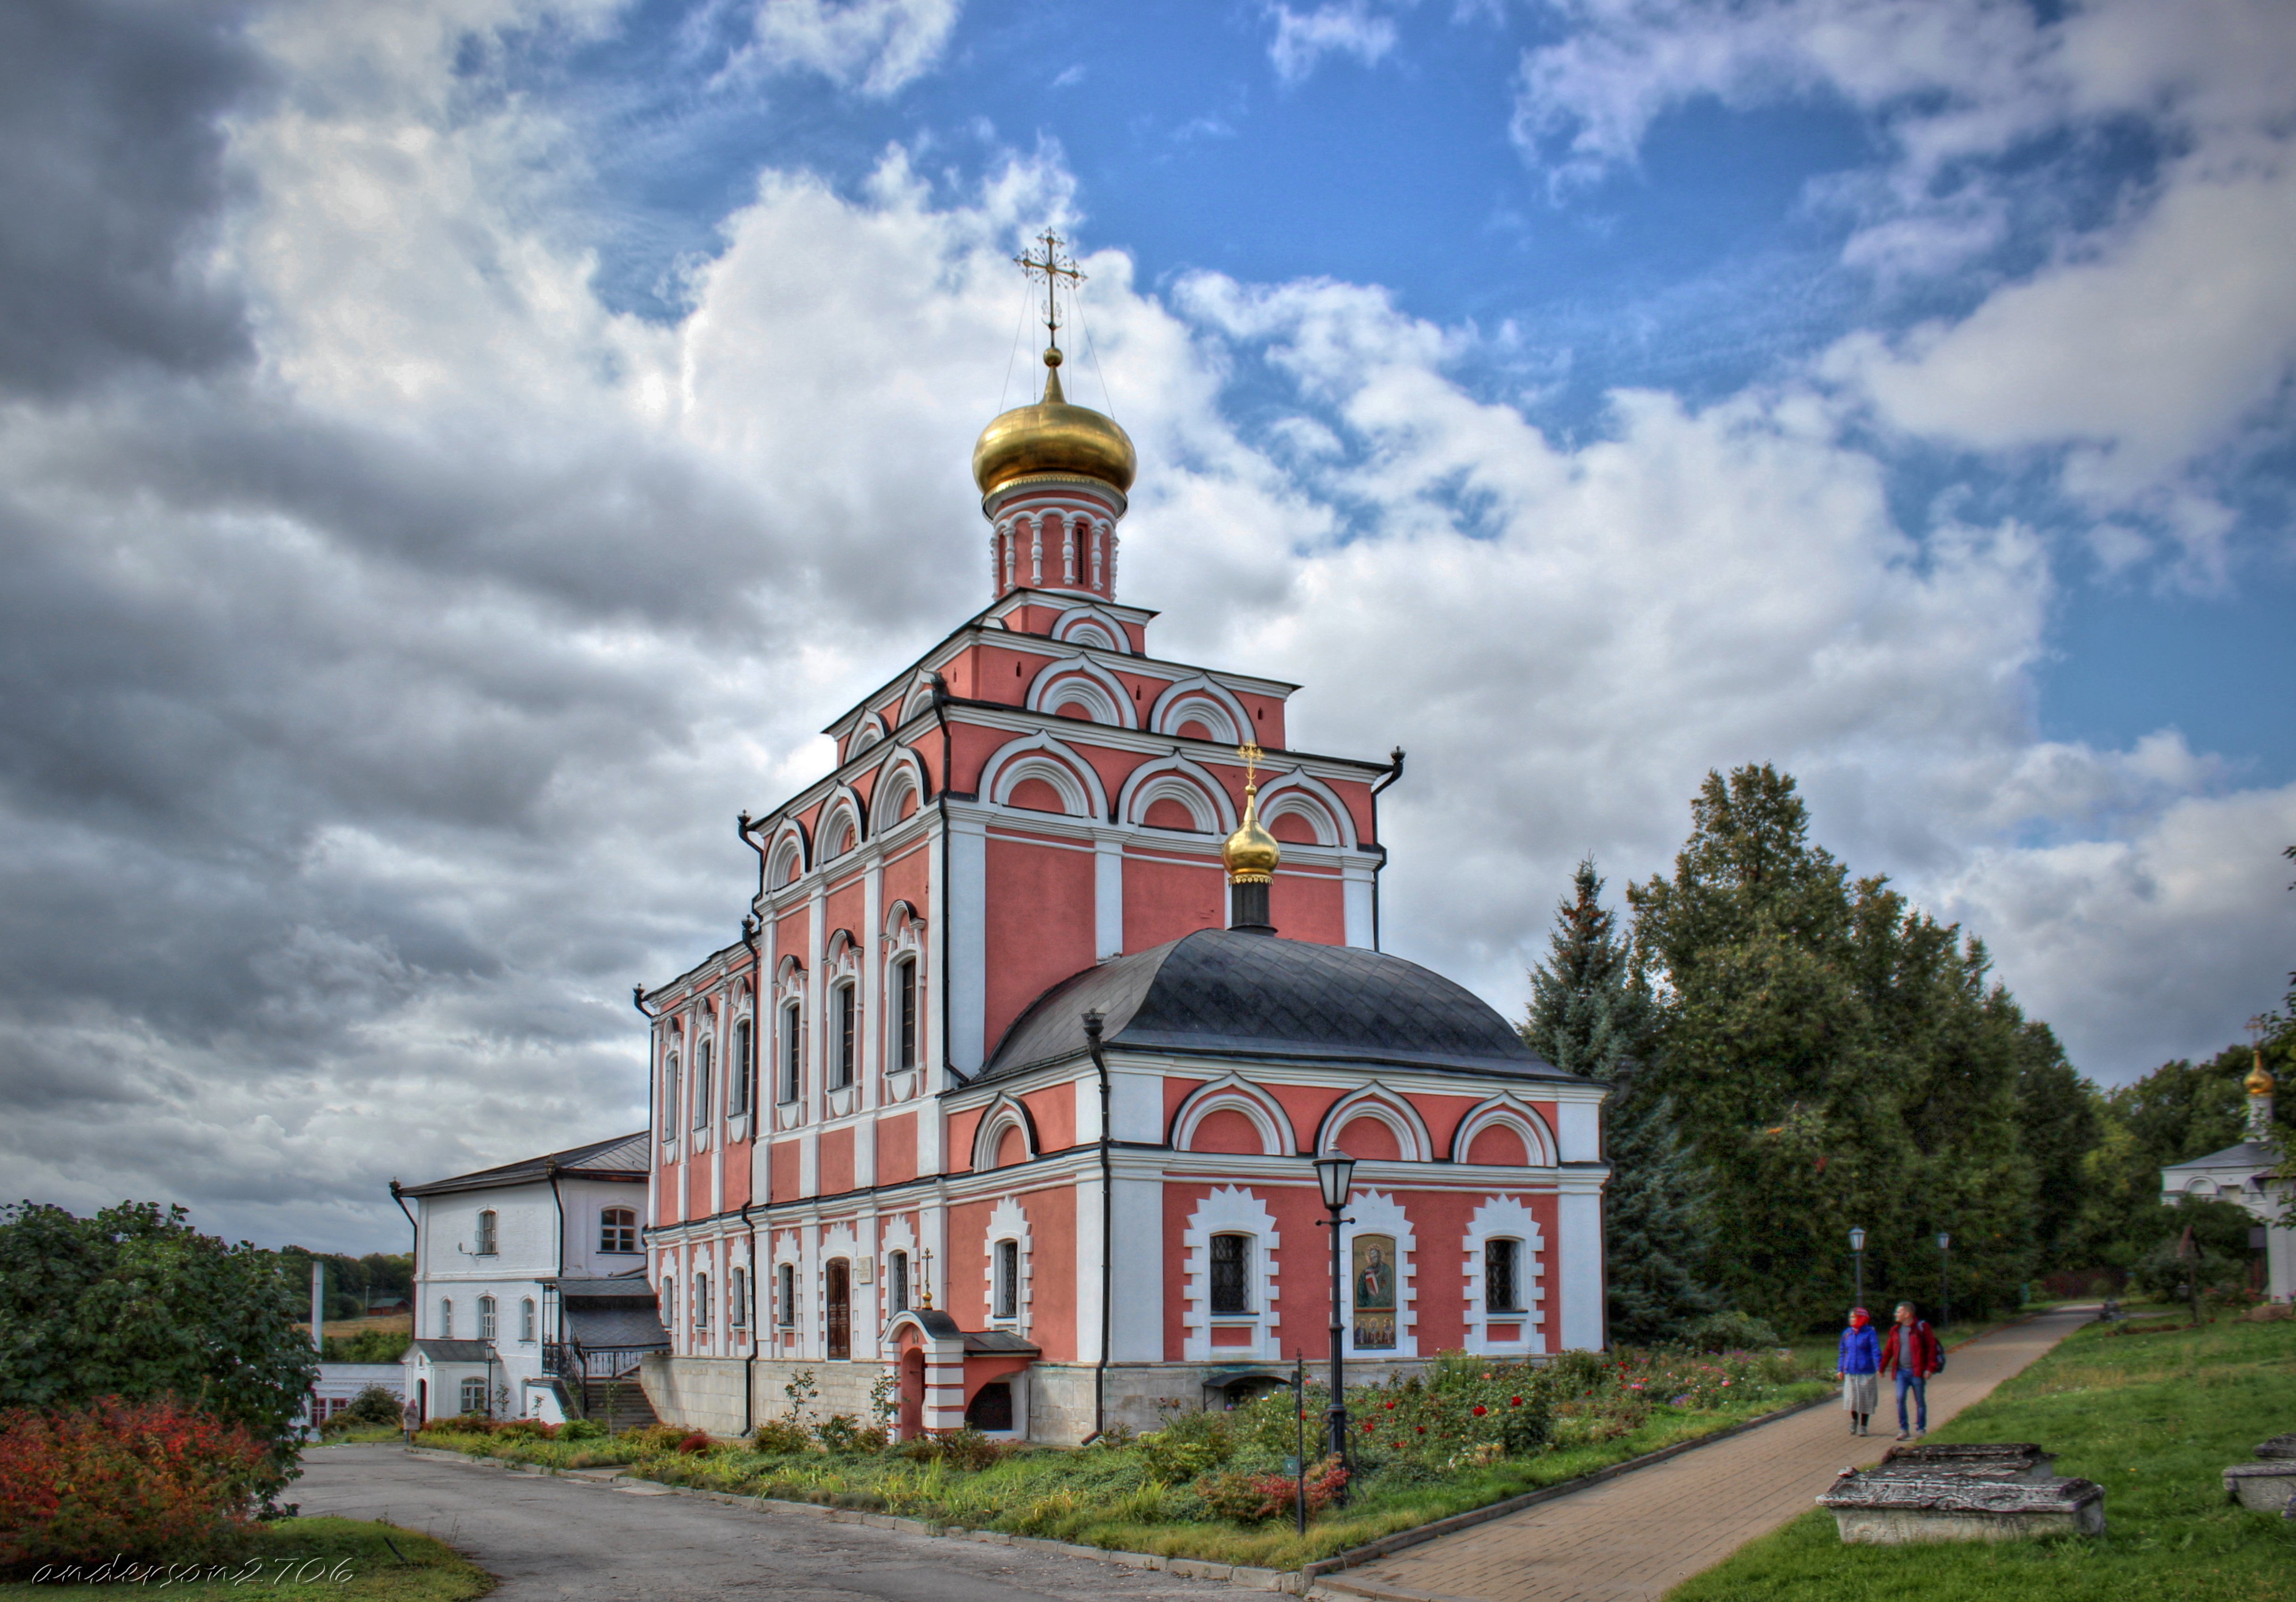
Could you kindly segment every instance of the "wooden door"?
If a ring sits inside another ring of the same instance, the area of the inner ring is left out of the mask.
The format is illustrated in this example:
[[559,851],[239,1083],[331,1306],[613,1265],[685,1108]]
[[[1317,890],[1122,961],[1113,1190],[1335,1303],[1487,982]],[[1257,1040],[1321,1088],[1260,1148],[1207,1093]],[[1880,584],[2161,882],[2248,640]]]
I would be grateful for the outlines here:
[[847,1360],[850,1354],[849,1266],[846,1260],[837,1259],[827,1263],[825,1274],[826,1356],[833,1360]]

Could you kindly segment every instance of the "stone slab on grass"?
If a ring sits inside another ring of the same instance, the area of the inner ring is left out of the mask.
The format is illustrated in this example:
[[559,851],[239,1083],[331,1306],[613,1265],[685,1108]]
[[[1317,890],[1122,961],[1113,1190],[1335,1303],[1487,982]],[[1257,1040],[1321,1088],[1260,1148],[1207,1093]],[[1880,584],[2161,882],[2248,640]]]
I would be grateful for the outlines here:
[[2253,1511],[2284,1512],[2296,1501],[2296,1460],[2278,1460],[2233,1466],[2224,1471],[2223,1481],[2227,1498]]
[[1846,1544],[1910,1544],[1936,1541],[1996,1541],[2101,1534],[2104,1527],[2103,1488],[2086,1479],[2053,1477],[2044,1482],[1974,1480],[1948,1474],[1921,1476],[1850,1472],[1842,1475],[1816,1501],[1834,1515],[1841,1540]]
[[2296,1459],[2296,1432],[2276,1436],[2259,1444],[2256,1449],[2255,1455],[2259,1460],[2283,1460]]
[[1894,1475],[1942,1475],[1993,1481],[2021,1481],[2038,1483],[2053,1480],[2055,1455],[2031,1442],[1967,1443],[1900,1445],[1889,1449],[1876,1471]]

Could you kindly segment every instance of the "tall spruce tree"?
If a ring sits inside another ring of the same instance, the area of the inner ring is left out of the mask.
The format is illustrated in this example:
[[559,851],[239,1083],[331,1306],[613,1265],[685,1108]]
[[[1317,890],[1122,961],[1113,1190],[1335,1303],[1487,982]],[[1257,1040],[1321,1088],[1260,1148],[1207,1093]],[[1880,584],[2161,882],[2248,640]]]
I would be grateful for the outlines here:
[[1644,1345],[1677,1335],[1687,1322],[1720,1307],[1721,1299],[1698,1273],[1709,1246],[1704,1179],[1676,1136],[1668,1098],[1644,1085],[1636,1067],[1650,1044],[1656,1021],[1652,998],[1636,972],[1630,946],[1616,932],[1613,915],[1600,905],[1603,883],[1591,861],[1582,861],[1576,873],[1573,895],[1559,905],[1548,958],[1531,972],[1532,1004],[1523,1034],[1529,1046],[1560,1068],[1603,1081],[1613,1089],[1604,1112],[1604,1154],[1613,1171],[1605,1194],[1604,1223],[1609,1323],[1612,1342]]
[[2034,1053],[2022,1013],[1989,975],[1984,949],[1912,908],[1880,877],[1857,880],[1808,837],[1808,815],[1792,778],[1766,765],[1710,776],[1693,806],[1693,829],[1669,878],[1631,887],[1637,945],[1664,990],[1657,1029],[1660,1087],[1679,1109],[1679,1129],[1714,1186],[1714,1244],[1707,1271],[1739,1304],[1779,1322],[1808,1327],[1838,1322],[1852,1286],[1849,1230],[1864,1228],[1866,1297],[1933,1300],[1941,1264],[1933,1235],[1950,1230],[1955,1306],[1968,1310],[2006,1301],[2032,1267],[2036,1171],[2020,1130],[2019,1075]]

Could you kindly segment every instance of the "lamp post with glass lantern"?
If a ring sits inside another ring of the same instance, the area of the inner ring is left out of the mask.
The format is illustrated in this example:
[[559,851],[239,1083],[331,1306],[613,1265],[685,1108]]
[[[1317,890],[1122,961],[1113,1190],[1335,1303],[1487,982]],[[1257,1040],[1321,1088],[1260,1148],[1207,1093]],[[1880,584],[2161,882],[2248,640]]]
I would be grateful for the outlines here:
[[1940,1253],[1940,1294],[1939,1327],[1942,1328],[1949,1323],[1949,1256],[1950,1236],[1948,1232],[1940,1229],[1934,1237]]
[[1344,1402],[1344,1340],[1341,1225],[1349,1221],[1341,1216],[1349,1196],[1355,1159],[1341,1154],[1316,1158],[1315,1164],[1324,1202],[1331,1215],[1327,1224],[1332,1231],[1332,1291],[1330,1335],[1330,1376],[1331,1400],[1327,1416],[1330,1452],[1346,1462],[1348,1454],[1348,1418]]
[[1853,1252],[1855,1265],[1855,1289],[1854,1306],[1864,1306],[1863,1284],[1863,1253],[1867,1232],[1861,1228],[1853,1228],[1849,1232],[1849,1240]]

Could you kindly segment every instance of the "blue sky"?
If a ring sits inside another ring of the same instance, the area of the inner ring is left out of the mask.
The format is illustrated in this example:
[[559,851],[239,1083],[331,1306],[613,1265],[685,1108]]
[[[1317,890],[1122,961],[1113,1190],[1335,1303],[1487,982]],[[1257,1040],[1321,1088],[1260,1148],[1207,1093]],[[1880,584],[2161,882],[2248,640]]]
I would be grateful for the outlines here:
[[1296,681],[1299,745],[1412,761],[1382,803],[1386,942],[1513,1011],[1580,855],[1623,884],[1668,868],[1707,771],[1767,760],[1797,776],[1822,844],[1987,941],[2000,977],[2102,1084],[2235,1040],[2296,968],[2296,657],[2285,642],[2296,600],[2296,33],[2284,0],[1367,0],[1070,7],[980,0],[81,0],[0,12],[0,1174],[8,1192],[92,1206],[162,1186],[212,1228],[370,1250],[401,1238],[383,1188],[619,1133],[644,1121],[643,1031],[627,998],[733,939],[755,865],[731,829],[820,772],[823,724],[988,598],[971,443],[1028,385],[1034,340],[1012,253],[1048,222],[1072,238],[1092,275],[1070,394],[1112,407],[1141,448],[1119,581],[1168,654]]

